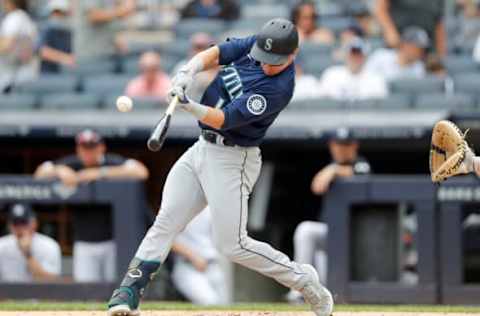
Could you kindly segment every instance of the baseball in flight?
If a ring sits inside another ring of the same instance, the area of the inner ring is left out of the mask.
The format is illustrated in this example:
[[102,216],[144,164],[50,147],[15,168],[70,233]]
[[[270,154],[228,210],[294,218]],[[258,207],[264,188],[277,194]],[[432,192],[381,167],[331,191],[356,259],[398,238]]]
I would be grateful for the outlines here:
[[121,112],[129,112],[132,110],[133,106],[133,102],[131,98],[127,96],[119,96],[116,101],[116,105],[117,109]]

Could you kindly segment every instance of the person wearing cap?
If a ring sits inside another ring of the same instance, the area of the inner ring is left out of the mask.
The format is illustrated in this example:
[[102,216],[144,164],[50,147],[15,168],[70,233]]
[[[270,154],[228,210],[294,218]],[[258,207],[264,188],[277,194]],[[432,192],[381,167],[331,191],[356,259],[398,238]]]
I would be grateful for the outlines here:
[[[173,69],[172,74],[178,73],[181,68],[187,64],[190,59],[197,54],[215,45],[215,40],[211,35],[202,32],[198,32],[193,34],[190,39],[191,46],[188,58],[185,59],[178,62]],[[213,80],[216,76],[218,72],[218,67],[200,73],[196,76],[195,81],[189,88],[187,92],[190,97],[195,100],[199,100],[202,96],[208,86]]]
[[[231,39],[196,54],[174,77],[170,98],[177,98],[179,108],[189,113],[198,121],[201,132],[199,140],[182,155],[169,172],[164,188],[160,209],[154,223],[145,236],[129,266],[121,284],[114,292],[108,304],[109,315],[137,315],[140,300],[144,289],[166,258],[176,237],[192,219],[208,205],[211,212],[214,243],[219,251],[228,259],[273,279],[283,285],[301,291],[317,316],[329,316],[333,309],[333,299],[330,292],[319,283],[314,266],[298,264],[266,243],[260,242],[248,236],[247,225],[249,196],[260,172],[261,166],[261,153],[259,147],[268,129],[280,113],[289,103],[293,95],[295,80],[295,57],[298,51],[299,37],[295,25],[286,19],[276,18],[267,22],[256,35],[243,38]],[[186,92],[196,78],[196,73],[223,66],[199,102],[191,99]]]
[[[320,170],[313,178],[311,185],[311,189],[312,193],[319,196],[325,194],[328,190],[331,184],[338,178],[348,178],[357,175],[368,175],[371,171],[371,167],[367,160],[359,155],[359,144],[350,130],[344,127],[341,127],[330,133],[329,138],[328,146],[332,162]],[[304,221],[299,224],[294,233],[294,258],[297,262],[314,264],[320,277],[321,282],[326,282],[327,274],[327,241],[328,227],[326,223],[314,221]],[[290,302],[295,304],[301,299],[301,295],[296,291],[290,291],[285,298]]]
[[442,57],[446,55],[447,51],[447,39],[444,21],[445,4],[445,0],[414,1],[410,0],[375,0],[374,10],[373,11],[382,29],[384,39],[388,46],[392,48],[398,48],[402,41],[401,36],[405,30],[411,26],[417,26],[426,31],[428,35],[433,41],[432,50]]
[[159,54],[153,51],[149,51],[141,54],[139,61],[139,66],[141,73],[140,75],[130,81],[127,85],[125,92],[126,96],[137,98],[151,98],[161,100],[163,101],[169,90],[171,84],[169,76],[161,68],[161,59]]
[[426,74],[424,59],[429,43],[429,38],[427,33],[419,27],[412,26],[404,30],[400,46],[395,49],[389,49],[381,48],[372,53],[367,62],[365,68],[380,75],[388,81],[406,78],[423,78]]
[[[53,162],[49,161],[42,163],[35,172],[34,177],[42,179],[57,178],[65,185],[71,187],[102,179],[135,179],[144,180],[148,178],[148,169],[140,162],[133,159],[127,159],[119,155],[107,153],[107,148],[101,136],[95,131],[88,129],[76,134],[76,154],[65,157]],[[111,282],[115,280],[116,272],[116,246],[113,240],[113,227],[111,210],[108,206],[96,205],[79,205],[72,208],[73,212],[72,222],[74,239],[73,256],[73,277],[76,282]]]
[[37,228],[37,221],[34,213],[29,205],[23,204],[15,204],[10,207],[8,218],[8,226],[10,234],[0,238],[0,282],[50,282],[58,280],[61,272],[61,252],[60,247],[56,241],[45,235],[36,232]]
[[345,47],[346,52],[344,65],[334,65],[327,68],[322,75],[319,82],[318,93],[320,97],[330,98],[345,101],[352,101],[377,98],[385,98],[388,94],[388,87],[386,82],[381,76],[374,72],[366,70],[364,66],[367,56],[367,44],[360,38],[354,38]]
[[72,52],[72,35],[70,23],[70,6],[68,0],[49,0],[47,7],[49,14],[49,16],[46,27],[42,31],[38,45],[38,49],[41,60],[40,69],[41,73],[60,73],[62,66],[69,67],[75,67],[75,58]]

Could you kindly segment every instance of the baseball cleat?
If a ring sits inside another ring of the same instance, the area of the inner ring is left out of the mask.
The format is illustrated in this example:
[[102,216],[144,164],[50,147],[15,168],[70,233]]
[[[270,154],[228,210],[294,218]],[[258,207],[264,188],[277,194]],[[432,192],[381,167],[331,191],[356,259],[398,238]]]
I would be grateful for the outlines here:
[[137,310],[133,310],[133,312],[128,305],[117,305],[110,308],[109,308],[108,312],[108,316],[139,316],[140,314],[141,313]]
[[134,298],[134,292],[130,289],[126,287],[120,287],[119,289],[115,290],[108,304],[108,316],[139,316],[140,314],[139,310],[135,306],[135,301],[139,300]]
[[314,267],[308,264],[302,264],[303,271],[307,273],[309,278],[302,289],[300,291],[303,295],[304,299],[307,303],[311,305],[312,310],[316,316],[328,316],[332,315],[333,307],[334,304],[332,295],[331,295],[330,291],[320,284],[319,279],[317,272]]

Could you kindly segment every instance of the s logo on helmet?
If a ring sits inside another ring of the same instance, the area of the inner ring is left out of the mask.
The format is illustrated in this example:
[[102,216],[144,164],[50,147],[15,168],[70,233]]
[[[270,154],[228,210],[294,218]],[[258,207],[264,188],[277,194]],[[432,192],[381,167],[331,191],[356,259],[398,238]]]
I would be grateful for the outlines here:
[[264,49],[268,51],[270,51],[272,49],[272,45],[273,41],[271,38],[267,38],[265,42]]
[[260,115],[264,113],[267,107],[267,102],[264,96],[258,94],[254,94],[249,97],[246,104],[248,111],[254,115]]

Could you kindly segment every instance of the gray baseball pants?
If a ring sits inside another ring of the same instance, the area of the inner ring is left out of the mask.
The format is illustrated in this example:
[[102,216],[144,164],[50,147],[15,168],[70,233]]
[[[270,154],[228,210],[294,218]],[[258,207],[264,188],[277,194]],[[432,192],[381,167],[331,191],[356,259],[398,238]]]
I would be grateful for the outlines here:
[[160,210],[153,225],[146,234],[135,256],[142,260],[164,262],[169,252],[174,239],[196,215],[208,205],[212,213],[212,226],[214,242],[218,250],[230,260],[274,279],[285,286],[297,290],[302,288],[307,278],[300,265],[292,261],[284,254],[274,249],[266,243],[260,242],[248,237],[246,228],[248,213],[248,204],[249,196],[258,177],[261,167],[261,155],[259,147],[230,147],[208,143],[201,137],[175,164],[169,173],[164,188]]

